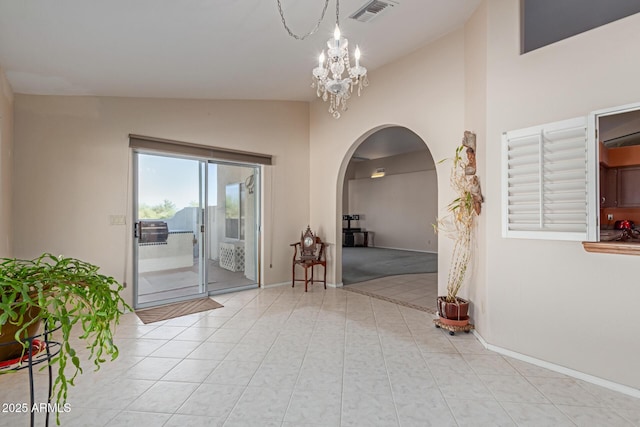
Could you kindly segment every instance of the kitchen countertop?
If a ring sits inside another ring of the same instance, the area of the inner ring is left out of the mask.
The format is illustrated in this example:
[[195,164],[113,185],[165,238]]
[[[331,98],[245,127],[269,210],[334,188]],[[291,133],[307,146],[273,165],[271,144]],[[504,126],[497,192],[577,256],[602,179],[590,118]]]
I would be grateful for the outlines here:
[[607,228],[601,228],[600,233],[600,242],[583,242],[584,249],[589,252],[615,254],[640,255],[640,230],[636,229],[632,229],[631,232],[632,238],[628,238],[625,242],[621,240],[624,230],[611,229]]
[[[621,241],[622,235],[623,237],[624,230],[612,229],[605,229],[601,228],[600,233],[600,242],[615,241]],[[626,240],[629,243],[634,243],[632,242],[640,243],[640,230],[632,229],[630,232],[631,237]]]

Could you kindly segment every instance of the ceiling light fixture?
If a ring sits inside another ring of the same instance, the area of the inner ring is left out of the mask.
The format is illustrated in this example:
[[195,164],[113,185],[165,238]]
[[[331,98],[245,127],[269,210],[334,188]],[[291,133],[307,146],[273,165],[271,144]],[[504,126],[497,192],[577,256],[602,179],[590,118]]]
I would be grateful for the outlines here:
[[[339,0],[336,0],[336,24],[333,37],[327,41],[326,57],[323,49],[318,59],[318,66],[314,68],[312,72],[314,80],[311,86],[316,88],[317,96],[330,103],[328,111],[336,119],[340,118],[342,112],[347,110],[347,102],[356,85],[359,97],[363,87],[368,86],[367,69],[360,65],[360,51],[357,45],[354,52],[355,60],[355,66],[351,67],[348,48],[348,40],[342,36],[339,27]],[[278,0],[278,6],[283,24],[289,35],[297,39],[302,40],[315,32],[318,28],[325,14],[329,0],[325,0],[325,5],[320,19],[313,30],[302,36],[295,35],[287,26],[281,7],[280,0]]]
[[377,168],[373,174],[372,172],[371,178],[377,178],[384,177],[385,175],[385,169],[383,168]]

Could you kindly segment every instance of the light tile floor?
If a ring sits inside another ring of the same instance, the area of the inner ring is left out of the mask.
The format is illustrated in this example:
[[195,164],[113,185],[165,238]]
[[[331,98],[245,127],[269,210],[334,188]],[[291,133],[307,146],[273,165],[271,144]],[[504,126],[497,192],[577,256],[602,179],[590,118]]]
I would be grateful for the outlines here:
[[[640,400],[487,351],[472,334],[449,335],[433,326],[431,314],[341,289],[324,289],[316,284],[306,294],[301,285],[293,289],[286,286],[216,296],[225,308],[144,326],[134,314],[126,314],[116,334],[121,356],[94,373],[88,365],[69,394],[70,412],[61,415],[62,426],[252,426],[302,427],[307,426],[601,426],[640,426]],[[9,403],[28,402],[26,371],[0,376],[0,403],[5,409]],[[0,414],[0,426],[28,426],[28,414],[4,412]],[[43,401],[44,377],[40,372],[37,379],[38,393],[35,401]],[[40,415],[35,425],[45,425]]]

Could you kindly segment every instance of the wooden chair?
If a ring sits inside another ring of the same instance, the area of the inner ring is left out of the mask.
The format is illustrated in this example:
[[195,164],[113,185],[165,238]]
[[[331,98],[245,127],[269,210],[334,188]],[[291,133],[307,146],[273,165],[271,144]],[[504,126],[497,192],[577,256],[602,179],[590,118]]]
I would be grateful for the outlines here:
[[[294,287],[296,281],[304,281],[305,285],[305,293],[308,289],[308,283],[321,282],[326,290],[326,261],[325,252],[326,244],[318,237],[314,235],[308,226],[306,231],[301,237],[300,241],[289,245],[294,247],[294,252],[292,266],[292,287]],[[314,267],[317,265],[323,266],[324,271],[323,280],[314,280]],[[297,264],[304,268],[304,279],[296,279],[295,270]],[[308,269],[312,270],[309,278]]]

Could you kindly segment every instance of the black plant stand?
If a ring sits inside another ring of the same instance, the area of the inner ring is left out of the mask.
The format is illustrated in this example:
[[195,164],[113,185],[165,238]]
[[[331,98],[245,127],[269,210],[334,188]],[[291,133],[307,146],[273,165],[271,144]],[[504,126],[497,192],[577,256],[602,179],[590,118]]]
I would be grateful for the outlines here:
[[[35,415],[37,411],[33,411],[35,402],[34,380],[33,367],[42,363],[48,362],[60,352],[60,343],[55,341],[50,340],[50,335],[61,327],[59,326],[51,328],[45,320],[44,333],[32,336],[25,339],[28,344],[28,349],[25,350],[26,359],[23,357],[18,359],[15,364],[2,368],[2,370],[17,371],[27,369],[29,374],[30,402],[29,410],[30,414],[30,426],[34,427],[35,423]],[[49,405],[51,402],[53,382],[52,367],[50,363],[47,363],[48,377],[48,387],[47,406],[45,422],[45,426],[49,427]],[[33,355],[34,345],[34,341],[42,337],[43,339],[44,350],[41,350]],[[2,344],[0,346],[11,345],[19,342],[14,341],[13,342]]]

